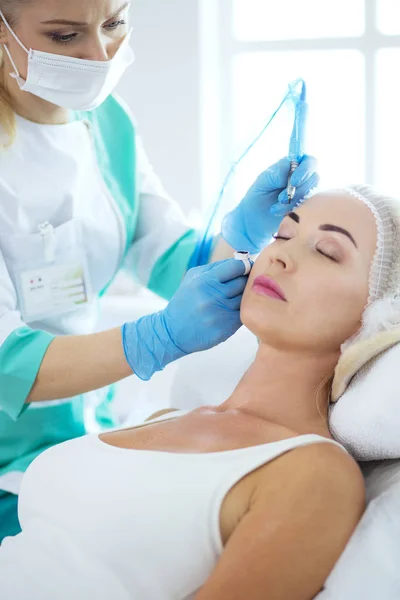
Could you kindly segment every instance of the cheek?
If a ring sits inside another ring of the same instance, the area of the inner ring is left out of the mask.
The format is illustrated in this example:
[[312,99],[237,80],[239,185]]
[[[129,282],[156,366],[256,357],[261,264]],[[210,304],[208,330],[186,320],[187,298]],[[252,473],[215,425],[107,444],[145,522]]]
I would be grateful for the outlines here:
[[252,308],[256,299],[255,295],[251,292],[254,281],[258,275],[265,273],[265,260],[263,264],[262,258],[261,254],[257,259],[254,265],[248,278],[247,284],[243,296],[241,306],[241,314],[242,322],[247,326],[243,319],[251,318]]
[[354,275],[354,271],[342,276],[323,277],[317,285],[309,285],[305,293],[299,291],[297,300],[293,307],[292,317],[300,324],[296,328],[302,335],[306,335],[315,342],[319,341],[333,347],[337,347],[356,332],[360,328],[362,314],[368,300],[368,282]]
[[[26,79],[27,75],[28,55],[22,47],[13,39],[8,45],[13,60],[17,67],[19,73],[22,78]],[[14,73],[14,69],[15,68],[11,67],[11,72]],[[5,52],[3,53],[7,56]],[[29,49],[29,46],[26,47]]]
[[255,279],[250,276],[244,292],[242,299],[241,306],[240,310],[241,320],[243,324],[251,329],[249,326],[249,319],[251,319],[252,311],[252,302],[251,293],[252,281]]
[[287,349],[321,351],[337,351],[342,343],[354,334],[360,327],[362,314],[368,298],[368,283],[360,277],[355,276],[353,271],[340,276],[324,272],[312,278],[310,273],[304,277],[298,272],[291,282],[291,297],[287,303],[258,296],[250,290],[255,277],[251,277],[243,297],[241,308],[241,318],[244,325],[265,342],[273,346]]

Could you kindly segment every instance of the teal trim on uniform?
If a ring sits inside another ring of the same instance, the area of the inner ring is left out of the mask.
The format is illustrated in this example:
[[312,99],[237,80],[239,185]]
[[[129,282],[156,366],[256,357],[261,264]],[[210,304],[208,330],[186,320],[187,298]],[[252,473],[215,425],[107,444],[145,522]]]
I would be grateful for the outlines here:
[[14,421],[4,413],[0,412],[0,477],[10,472],[24,472],[35,458],[45,450],[59,443],[82,436],[86,434],[84,419],[84,396],[81,395],[60,403],[56,401],[43,403],[35,403],[27,404],[27,408],[21,415],[18,420]]
[[0,545],[5,537],[14,536],[21,532],[21,529],[18,518],[18,496],[0,491]]
[[112,404],[115,396],[116,386],[111,384],[108,389],[107,395],[104,401],[97,407],[95,415],[97,422],[102,429],[110,429],[116,427],[116,420],[114,416],[113,411]]
[[91,125],[94,137],[97,160],[105,182],[121,213],[126,229],[126,240],[125,255],[132,244],[136,228],[139,210],[137,187],[136,133],[133,120],[126,105],[114,96],[110,96],[98,109],[90,112],[74,112],[74,118],[88,121]]
[[189,264],[198,242],[198,232],[192,229],[187,232],[170,248],[161,256],[153,267],[147,287],[154,292],[166,300],[170,300],[180,286],[182,280],[188,269]]
[[211,260],[213,254],[218,244],[221,239],[221,235],[217,235],[209,238],[205,243],[202,237],[199,237],[196,248],[190,260],[188,267],[189,269],[208,264]]
[[36,378],[45,354],[54,336],[46,332],[33,330],[27,327],[16,329],[0,347],[0,409],[6,413],[12,420],[17,420],[27,405],[25,404]]
[[[0,491],[1,489],[1,477],[11,472],[25,472],[34,459],[47,449],[64,442],[87,434],[85,423],[85,395],[80,395],[66,401],[26,404],[27,408],[16,422],[4,413],[0,412]],[[113,386],[104,389],[105,399],[101,401],[95,411],[100,431],[116,427],[118,423],[112,412]]]

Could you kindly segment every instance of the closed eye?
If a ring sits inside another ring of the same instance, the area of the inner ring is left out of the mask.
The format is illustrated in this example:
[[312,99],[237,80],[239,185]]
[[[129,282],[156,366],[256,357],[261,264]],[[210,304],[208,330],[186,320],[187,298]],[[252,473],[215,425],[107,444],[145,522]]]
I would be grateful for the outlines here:
[[319,249],[316,250],[320,253],[320,254],[336,263],[339,262],[335,257],[326,253],[325,253]]
[[[317,248],[317,252],[321,253],[320,254],[336,263],[339,262],[335,257],[324,252]],[[288,238],[278,235],[272,235],[273,239],[278,240],[289,240],[292,238]]]

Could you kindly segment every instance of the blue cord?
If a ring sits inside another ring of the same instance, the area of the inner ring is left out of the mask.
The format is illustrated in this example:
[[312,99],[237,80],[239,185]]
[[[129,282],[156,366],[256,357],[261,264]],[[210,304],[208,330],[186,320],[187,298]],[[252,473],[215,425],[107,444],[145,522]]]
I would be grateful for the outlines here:
[[[213,209],[205,231],[191,259],[189,267],[208,264],[213,244],[213,238],[212,233],[210,236],[211,229],[219,209],[226,189],[238,166],[246,156],[258,142],[282,107],[290,97],[293,100],[296,106],[303,97],[305,90],[305,82],[300,78],[289,84],[289,88],[282,101],[254,140],[244,151],[231,167],[224,181],[216,202]],[[300,82],[302,85],[302,91],[300,95],[295,91]]]

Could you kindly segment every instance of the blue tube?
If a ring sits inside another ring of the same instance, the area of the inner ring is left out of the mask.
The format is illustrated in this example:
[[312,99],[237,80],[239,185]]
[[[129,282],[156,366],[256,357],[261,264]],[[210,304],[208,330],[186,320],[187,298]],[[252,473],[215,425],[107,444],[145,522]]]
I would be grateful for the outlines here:
[[[212,211],[204,233],[199,239],[197,246],[190,261],[190,267],[202,265],[206,264],[209,260],[210,254],[212,250],[213,238],[212,228],[223,198],[226,189],[238,166],[260,139],[267,129],[284,104],[289,100],[293,101],[295,106],[295,120],[290,142],[289,155],[289,161],[293,155],[293,162],[299,162],[304,154],[304,148],[305,132],[308,110],[308,106],[306,102],[306,85],[303,79],[298,79],[289,84],[289,88],[281,102],[255,139],[245,150],[241,155],[238,160],[234,162],[227,175]],[[299,84],[301,84],[301,89],[300,94],[298,91]]]

